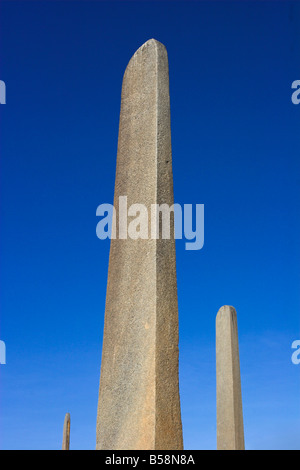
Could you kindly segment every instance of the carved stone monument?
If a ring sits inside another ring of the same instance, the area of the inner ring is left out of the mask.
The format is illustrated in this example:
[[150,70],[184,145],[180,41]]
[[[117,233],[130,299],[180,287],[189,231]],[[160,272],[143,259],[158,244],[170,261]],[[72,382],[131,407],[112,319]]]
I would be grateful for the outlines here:
[[230,306],[222,306],[218,313],[216,320],[216,364],[217,386],[217,450],[244,450],[244,433],[241,386],[238,339],[237,320],[236,310]]
[[68,413],[66,413],[64,423],[63,431],[63,435],[62,450],[69,450],[70,438],[70,414]]
[[119,230],[119,196],[127,196],[128,207],[134,203],[144,204],[150,213],[152,204],[173,204],[173,186],[171,142],[168,62],[166,48],[160,43],[152,38],[141,46],[132,57],[125,71],[122,88],[114,203],[116,211],[116,238],[111,240],[108,275],[97,424],[97,449],[174,449],[183,449],[178,376],[178,316],[174,224],[172,219],[170,239],[152,239],[150,232],[148,239],[132,239]]

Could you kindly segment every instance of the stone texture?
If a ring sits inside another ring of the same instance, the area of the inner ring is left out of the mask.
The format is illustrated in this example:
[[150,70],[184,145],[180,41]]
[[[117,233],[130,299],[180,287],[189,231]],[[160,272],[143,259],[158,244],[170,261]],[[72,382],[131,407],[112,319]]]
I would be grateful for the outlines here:
[[[97,424],[97,449],[183,449],[178,377],[178,317],[174,225],[173,221],[170,240],[159,239],[118,239],[118,222],[116,239],[111,241],[106,299],[105,318]],[[128,207],[134,203],[143,203],[148,209],[150,234],[150,204],[173,204],[173,187],[170,121],[168,61],[166,47],[152,38],[141,46],[130,60],[124,75],[122,89],[114,204],[118,216],[118,197],[128,196]]]
[[237,317],[235,309],[230,306],[223,306],[218,312],[216,320],[216,363],[217,385],[217,450],[244,450],[244,434],[240,371],[238,337],[237,322]]
[[63,435],[62,450],[69,450],[70,438],[70,414],[68,413],[66,413],[64,423],[63,431]]

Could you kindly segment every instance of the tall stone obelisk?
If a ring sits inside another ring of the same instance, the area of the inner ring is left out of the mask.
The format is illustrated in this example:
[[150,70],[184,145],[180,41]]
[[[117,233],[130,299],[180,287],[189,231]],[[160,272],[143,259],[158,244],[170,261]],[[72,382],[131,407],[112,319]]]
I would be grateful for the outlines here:
[[217,387],[217,450],[244,450],[244,433],[241,386],[238,338],[237,319],[236,310],[230,306],[222,306],[218,313],[216,320],[216,365]]
[[[150,231],[150,213],[152,204],[173,204],[173,186],[171,144],[168,61],[166,48],[160,43],[152,38],[141,46],[132,57],[127,67],[123,78],[114,202],[117,223],[116,238],[111,241],[106,299],[105,319],[97,423],[97,449],[183,449],[178,376],[178,312],[174,230],[174,220],[171,227],[171,239],[152,239]],[[127,196],[128,207],[134,203],[144,204],[149,211],[149,239],[132,239],[119,232],[119,196]]]

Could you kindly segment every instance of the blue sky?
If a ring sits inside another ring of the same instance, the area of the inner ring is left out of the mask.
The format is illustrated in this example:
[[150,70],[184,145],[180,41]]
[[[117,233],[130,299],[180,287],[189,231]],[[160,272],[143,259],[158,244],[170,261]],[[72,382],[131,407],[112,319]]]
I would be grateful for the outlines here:
[[95,449],[96,419],[109,248],[109,241],[100,241],[96,236],[96,208],[100,203],[113,203],[113,197],[122,76],[132,54],[148,39],[154,38],[165,44],[169,57],[174,188],[176,203],[205,204],[205,245],[201,251],[186,251],[182,240],[176,241],[180,334],[180,388],[185,449],[212,449],[216,448],[215,365],[215,317],[222,304],[234,305],[238,319],[246,449],[300,449],[300,367],[291,363],[291,343],[300,337],[300,190],[300,107],[291,103],[291,83],[300,78],[300,2],[163,2],[43,1],[39,2],[3,1],[0,6],[0,79],[6,82],[8,103],[0,108],[1,196],[1,306],[0,337],[7,345],[7,365],[0,365],[0,446],[4,449],[60,449],[65,412],[71,413],[71,449]]

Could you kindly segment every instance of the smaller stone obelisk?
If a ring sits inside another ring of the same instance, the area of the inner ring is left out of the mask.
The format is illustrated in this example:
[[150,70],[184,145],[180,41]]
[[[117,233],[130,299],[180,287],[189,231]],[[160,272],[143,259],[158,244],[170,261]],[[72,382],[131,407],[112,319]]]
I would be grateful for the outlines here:
[[236,310],[230,306],[222,306],[218,313],[216,320],[216,365],[217,387],[217,450],[244,450],[244,433],[242,403],[240,371],[237,323]]
[[68,413],[66,413],[64,423],[63,431],[63,435],[62,450],[69,450],[70,438],[70,414]]

